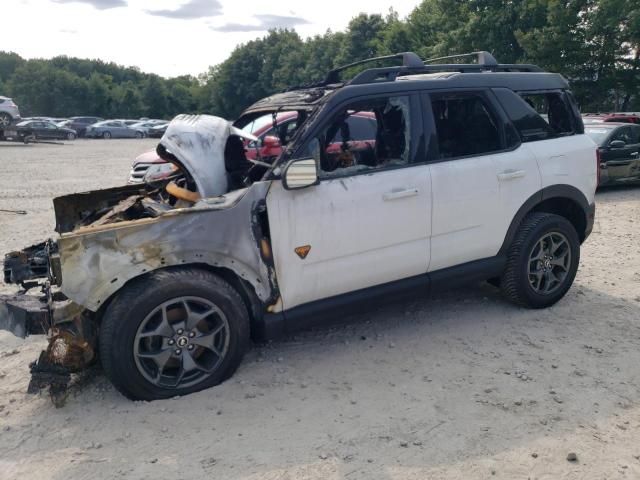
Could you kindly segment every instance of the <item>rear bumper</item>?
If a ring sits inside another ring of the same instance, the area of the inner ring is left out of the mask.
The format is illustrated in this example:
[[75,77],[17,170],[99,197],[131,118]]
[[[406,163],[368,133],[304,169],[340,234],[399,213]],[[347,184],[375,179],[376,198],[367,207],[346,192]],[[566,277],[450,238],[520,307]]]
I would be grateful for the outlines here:
[[25,338],[30,335],[43,334],[47,333],[46,326],[50,324],[50,316],[48,307],[46,302],[32,295],[20,294],[18,295],[0,295],[0,330],[5,330],[21,338]]
[[596,206],[595,202],[588,206],[589,207],[587,211],[587,219],[584,239],[585,241],[589,236],[592,233],[595,221],[595,216]]

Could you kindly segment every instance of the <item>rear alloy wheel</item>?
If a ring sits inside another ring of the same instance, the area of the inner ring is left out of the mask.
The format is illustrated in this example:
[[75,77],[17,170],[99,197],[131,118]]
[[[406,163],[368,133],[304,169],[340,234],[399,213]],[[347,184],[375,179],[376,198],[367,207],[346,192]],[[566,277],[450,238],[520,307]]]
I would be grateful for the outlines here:
[[112,138],[112,134],[108,131],[107,131],[105,132],[104,132],[102,136],[104,140],[105,139],[110,139]]
[[121,393],[134,400],[155,400],[188,394],[217,385],[230,377],[237,368],[249,343],[249,321],[247,309],[238,293],[226,282],[210,272],[197,269],[177,269],[156,271],[124,287],[105,311],[100,332],[100,357],[106,374]]
[[5,112],[1,112],[0,115],[0,127],[5,128],[3,127],[7,127],[11,124],[12,120],[12,116]]
[[545,308],[554,304],[562,298],[571,287],[578,269],[580,254],[580,243],[575,228],[566,218],[552,214],[536,212],[525,217],[508,252],[507,266],[500,282],[503,294],[514,303],[531,308]]
[[76,134],[71,132],[68,132],[66,138],[67,136],[67,140],[75,140],[76,138]]

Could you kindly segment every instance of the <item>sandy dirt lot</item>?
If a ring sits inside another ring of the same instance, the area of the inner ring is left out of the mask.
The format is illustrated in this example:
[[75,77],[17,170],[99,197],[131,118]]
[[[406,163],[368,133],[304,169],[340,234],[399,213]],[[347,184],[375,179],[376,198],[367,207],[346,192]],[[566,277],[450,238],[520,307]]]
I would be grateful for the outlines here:
[[[73,393],[64,409],[55,409],[47,396],[27,396],[28,366],[45,343],[40,337],[22,341],[0,331],[0,477],[4,479],[192,479],[215,478],[234,480],[317,479],[585,479],[640,479],[640,189],[627,188],[599,192],[596,229],[582,249],[582,264],[574,287],[558,305],[545,311],[527,311],[504,302],[496,290],[485,284],[432,297],[397,303],[344,319],[343,325],[308,332],[271,344],[254,347],[233,378],[220,387],[178,399],[152,403],[127,401],[99,374]],[[0,209],[27,209],[26,217],[0,213],[0,252],[22,247],[53,234],[52,198],[63,193],[123,184],[133,157],[154,145],[146,141],[79,141],[65,145],[0,145]],[[569,453],[577,454],[576,462],[566,460]]]

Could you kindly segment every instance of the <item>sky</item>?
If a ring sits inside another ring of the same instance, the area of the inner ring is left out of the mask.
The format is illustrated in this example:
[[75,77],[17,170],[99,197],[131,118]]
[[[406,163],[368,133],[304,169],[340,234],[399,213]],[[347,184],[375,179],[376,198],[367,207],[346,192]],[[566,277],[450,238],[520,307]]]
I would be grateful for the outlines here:
[[269,1],[229,0],[2,0],[2,40],[0,50],[13,51],[26,58],[49,58],[59,55],[100,59],[128,66],[136,66],[145,72],[152,72],[167,77],[205,72],[209,66],[225,61],[235,46],[265,35],[269,28],[295,28],[303,38],[326,32],[344,30],[351,18],[362,12],[387,14],[391,6],[404,18],[418,5],[419,0],[273,0]]

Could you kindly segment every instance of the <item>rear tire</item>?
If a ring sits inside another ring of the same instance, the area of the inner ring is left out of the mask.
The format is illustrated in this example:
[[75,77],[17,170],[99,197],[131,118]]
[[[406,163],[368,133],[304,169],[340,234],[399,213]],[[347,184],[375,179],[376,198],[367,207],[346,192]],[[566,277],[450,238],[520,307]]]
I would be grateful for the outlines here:
[[67,140],[71,141],[76,139],[76,134],[69,132],[67,135]]
[[135,135],[137,139],[141,139],[144,138],[144,134],[141,132],[136,132],[136,135]]
[[104,132],[102,136],[104,140],[105,139],[110,139],[112,138],[112,134],[110,132],[106,131],[107,132]]
[[13,120],[12,116],[5,112],[1,112],[3,113],[0,113],[0,127],[4,128],[9,126],[12,122]]
[[526,215],[507,254],[507,266],[500,280],[501,289],[505,297],[514,303],[524,307],[537,309],[549,307],[561,299],[572,285],[578,268],[580,255],[580,243],[576,230],[568,220],[558,215],[538,212]]
[[207,271],[187,268],[156,271],[127,285],[107,307],[102,322],[99,342],[101,363],[107,376],[122,394],[133,400],[154,400],[189,394],[220,384],[235,372],[249,344],[249,318],[247,310],[238,292],[222,279]]

